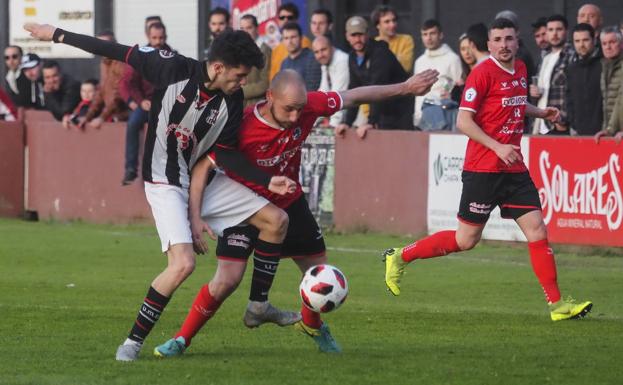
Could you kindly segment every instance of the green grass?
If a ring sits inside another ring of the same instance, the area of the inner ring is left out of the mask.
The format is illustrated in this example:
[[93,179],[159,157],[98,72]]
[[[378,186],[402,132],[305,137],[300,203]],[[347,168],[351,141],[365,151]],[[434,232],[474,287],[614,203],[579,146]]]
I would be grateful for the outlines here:
[[[83,224],[33,223],[2,219],[0,225],[0,384],[338,384],[620,384],[623,377],[623,257],[558,253],[559,282],[564,293],[595,301],[594,311],[587,320],[551,323],[539,285],[533,277],[525,248],[505,245],[483,245],[470,252],[416,263],[408,268],[402,296],[394,298],[385,291],[378,251],[388,246],[405,244],[409,239],[372,234],[326,236],[331,262],[341,268],[348,277],[351,291],[345,306],[325,317],[345,353],[331,356],[319,354],[311,340],[289,328],[269,326],[247,330],[241,321],[249,288],[249,276],[194,341],[186,355],[178,359],[158,360],[151,355],[154,346],[168,339],[179,327],[198,288],[211,277],[216,266],[214,257],[199,257],[195,272],[177,292],[149,339],[138,363],[118,363],[113,360],[116,347],[125,337],[150,281],[164,267],[165,258],[158,253],[159,242],[154,228],[147,226],[107,226]],[[279,307],[298,308],[297,288],[299,275],[292,261],[283,261],[270,297]]]

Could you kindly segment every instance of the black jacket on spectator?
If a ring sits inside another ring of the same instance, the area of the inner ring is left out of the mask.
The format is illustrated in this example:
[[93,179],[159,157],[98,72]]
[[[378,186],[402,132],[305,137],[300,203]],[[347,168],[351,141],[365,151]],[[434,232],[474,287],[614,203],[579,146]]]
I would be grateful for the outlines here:
[[45,101],[43,89],[43,83],[41,79],[34,81],[30,81],[23,73],[17,78],[16,83],[19,93],[14,95],[15,99],[14,100],[16,106],[20,107],[38,109],[45,109]]
[[71,114],[76,106],[80,103],[81,99],[80,94],[80,83],[76,81],[72,78],[63,73],[60,88],[57,92],[45,93],[45,101],[46,107],[54,116],[60,122],[65,114]]
[[[349,62],[350,78],[349,89],[362,86],[391,84],[406,81],[408,75],[389,48],[386,42],[369,39],[366,45],[364,60],[361,65],[357,65],[357,55],[353,50],[349,54]],[[378,103],[370,104],[368,123],[377,125],[382,129],[413,129],[412,117],[414,104],[414,97],[401,97]],[[358,109],[356,107],[348,110],[345,117],[345,123],[351,125],[355,121]]]
[[600,86],[600,80],[602,71],[600,50],[595,49],[592,54],[585,58],[576,57],[567,69],[567,89],[566,93],[567,117],[572,129],[579,135],[591,136],[601,130],[603,117],[602,98]]
[[526,80],[531,81],[532,76],[538,75],[537,71],[537,67],[530,52],[523,43],[522,39],[519,39],[519,45],[516,57],[520,59],[525,63],[527,72],[528,79]]

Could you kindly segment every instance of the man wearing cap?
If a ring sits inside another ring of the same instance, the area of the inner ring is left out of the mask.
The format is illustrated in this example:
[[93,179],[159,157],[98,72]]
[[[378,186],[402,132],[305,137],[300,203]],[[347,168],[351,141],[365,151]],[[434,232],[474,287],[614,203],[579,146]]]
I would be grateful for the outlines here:
[[16,81],[18,92],[14,103],[19,107],[39,109],[45,109],[45,102],[41,72],[41,60],[38,55],[30,53],[23,56],[21,66],[22,76],[19,76]]
[[[377,41],[368,37],[368,25],[365,19],[359,16],[353,16],[346,21],[346,38],[352,49],[349,55],[350,89],[362,86],[391,84],[406,81],[408,75],[389,48],[385,41]],[[412,129],[413,97],[402,97],[386,101],[371,104],[367,124],[361,125],[357,129],[357,133],[360,138],[364,138],[367,131],[372,128],[389,129],[400,129],[405,130]],[[343,135],[346,129],[350,127],[355,120],[358,110],[354,108],[347,111],[344,123],[336,126],[336,135]]]

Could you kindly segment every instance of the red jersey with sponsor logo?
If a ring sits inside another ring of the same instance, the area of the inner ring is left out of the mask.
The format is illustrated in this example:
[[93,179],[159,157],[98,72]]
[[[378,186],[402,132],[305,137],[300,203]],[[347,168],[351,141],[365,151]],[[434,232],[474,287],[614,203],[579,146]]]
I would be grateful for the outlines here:
[[238,149],[255,165],[272,175],[284,175],[297,182],[296,192],[284,196],[272,193],[267,188],[249,182],[235,175],[227,174],[233,179],[253,190],[281,208],[286,208],[299,198],[303,194],[299,179],[299,174],[301,159],[301,148],[305,140],[312,130],[314,124],[319,117],[329,116],[342,109],[342,100],[338,92],[308,92],[306,105],[303,109],[298,121],[290,128],[286,129],[272,124],[266,120],[260,115],[258,108],[264,101],[249,107],[245,110],[239,133]]
[[[523,134],[525,112],[528,88],[526,65],[521,61],[516,59],[513,72],[506,69],[495,58],[491,57],[476,66],[468,76],[459,109],[475,112],[474,121],[486,134],[501,143],[519,145]],[[523,172],[528,170],[522,160],[508,166],[491,150],[477,142],[470,139],[467,146],[463,170],[474,172]]]

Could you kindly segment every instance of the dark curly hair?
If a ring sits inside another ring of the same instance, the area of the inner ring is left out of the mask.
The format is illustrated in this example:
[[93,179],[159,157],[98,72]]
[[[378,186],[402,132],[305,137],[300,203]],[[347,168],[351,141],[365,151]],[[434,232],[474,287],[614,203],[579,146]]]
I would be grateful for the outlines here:
[[210,47],[208,58],[209,62],[221,61],[227,66],[236,67],[242,65],[250,67],[256,67],[261,70],[264,66],[264,56],[254,41],[248,33],[239,30],[233,31],[226,31],[215,38]]

